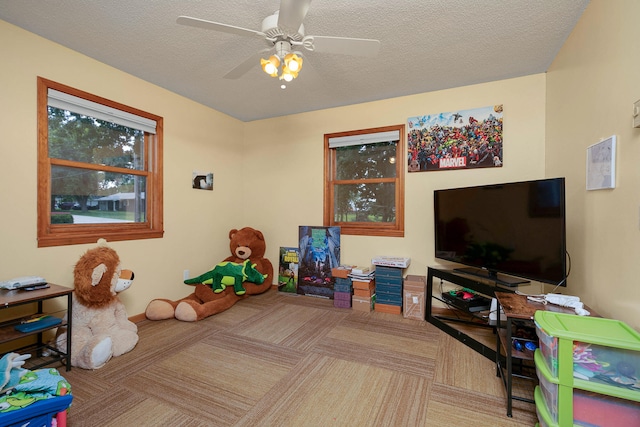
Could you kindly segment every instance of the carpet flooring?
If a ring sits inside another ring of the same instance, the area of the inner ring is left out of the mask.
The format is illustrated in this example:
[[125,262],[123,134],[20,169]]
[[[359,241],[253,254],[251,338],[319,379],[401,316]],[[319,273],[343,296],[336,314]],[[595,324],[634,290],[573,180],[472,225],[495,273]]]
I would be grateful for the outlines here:
[[91,371],[75,368],[62,374],[71,383],[74,400],[68,414],[68,427],[123,426],[415,426],[491,426],[495,427],[534,426],[537,420],[534,404],[515,401],[512,419],[506,416],[505,392],[492,362],[424,321],[406,319],[399,315],[373,312],[369,313],[333,307],[333,301],[271,291],[244,299],[228,310],[198,322],[188,323],[175,320],[143,321],[138,324],[140,341],[133,351],[111,360],[101,369]]

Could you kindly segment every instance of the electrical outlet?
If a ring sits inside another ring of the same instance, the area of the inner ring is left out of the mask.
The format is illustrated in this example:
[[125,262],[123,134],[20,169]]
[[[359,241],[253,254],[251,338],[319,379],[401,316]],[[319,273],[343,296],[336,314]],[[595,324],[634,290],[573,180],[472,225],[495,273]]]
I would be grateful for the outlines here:
[[190,273],[188,269],[185,269],[183,272],[183,280],[186,280],[190,278]]

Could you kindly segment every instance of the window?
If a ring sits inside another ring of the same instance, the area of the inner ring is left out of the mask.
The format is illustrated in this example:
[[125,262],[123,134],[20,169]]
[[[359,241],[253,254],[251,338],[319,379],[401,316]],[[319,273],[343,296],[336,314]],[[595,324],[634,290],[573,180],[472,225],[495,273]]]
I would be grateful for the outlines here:
[[405,133],[404,125],[385,127],[330,134],[325,134],[325,178],[324,201],[324,226],[341,226],[341,234],[404,237],[404,159],[403,152]]
[[162,184],[162,139],[163,119],[157,116],[38,77],[38,247],[44,247],[85,243],[95,243],[100,237],[110,241],[158,238],[163,237]]

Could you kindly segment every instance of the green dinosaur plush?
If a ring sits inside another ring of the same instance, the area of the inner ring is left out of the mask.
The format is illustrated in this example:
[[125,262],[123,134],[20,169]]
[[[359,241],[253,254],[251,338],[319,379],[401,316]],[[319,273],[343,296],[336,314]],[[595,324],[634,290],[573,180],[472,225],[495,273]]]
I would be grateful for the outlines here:
[[267,276],[267,274],[262,274],[256,270],[256,264],[251,264],[248,258],[242,263],[238,263],[227,261],[218,264],[211,270],[195,278],[185,280],[184,284],[196,284],[200,283],[212,285],[214,293],[221,293],[228,286],[233,286],[236,295],[244,295],[246,291],[243,285],[244,280],[257,284],[262,284]]

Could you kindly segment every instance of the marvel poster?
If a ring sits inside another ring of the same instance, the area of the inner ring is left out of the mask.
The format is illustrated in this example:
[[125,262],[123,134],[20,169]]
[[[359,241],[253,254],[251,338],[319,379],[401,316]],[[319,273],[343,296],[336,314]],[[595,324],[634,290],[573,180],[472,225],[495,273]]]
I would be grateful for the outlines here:
[[501,167],[503,163],[503,105],[429,115],[408,118],[408,135],[407,139],[408,153],[408,171],[413,172],[476,168]]
[[331,269],[340,265],[340,227],[304,226],[299,226],[299,250],[298,281],[297,294],[333,299],[333,287],[335,281],[331,274]]

